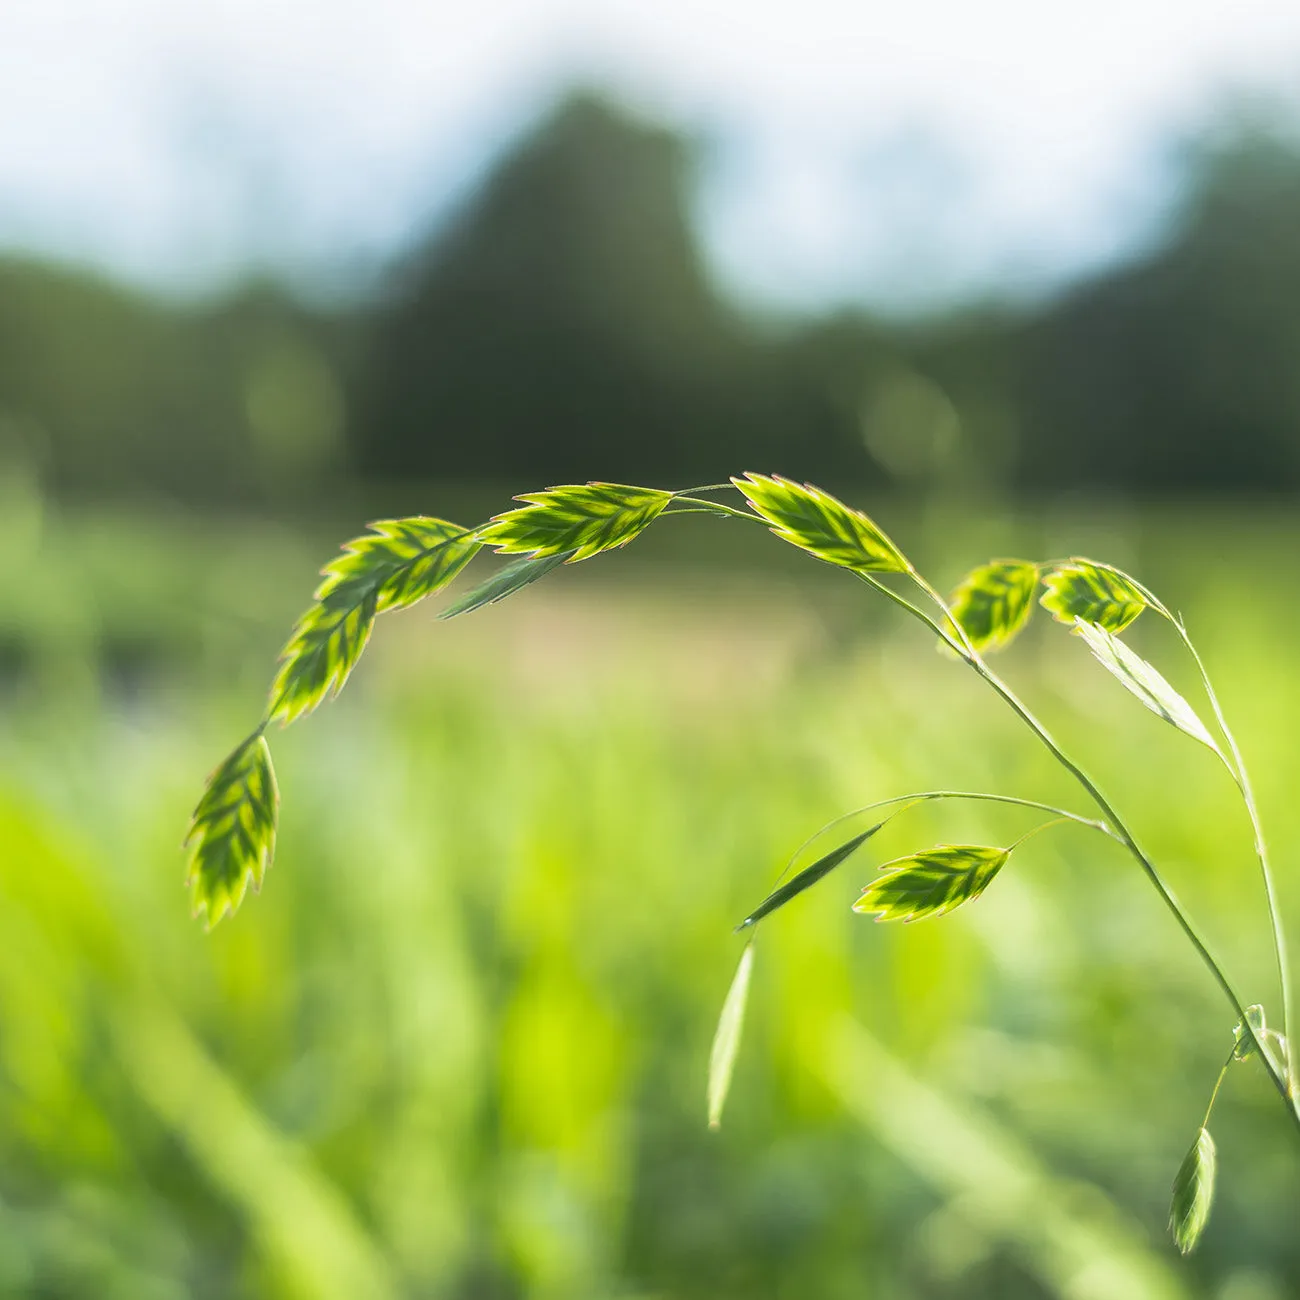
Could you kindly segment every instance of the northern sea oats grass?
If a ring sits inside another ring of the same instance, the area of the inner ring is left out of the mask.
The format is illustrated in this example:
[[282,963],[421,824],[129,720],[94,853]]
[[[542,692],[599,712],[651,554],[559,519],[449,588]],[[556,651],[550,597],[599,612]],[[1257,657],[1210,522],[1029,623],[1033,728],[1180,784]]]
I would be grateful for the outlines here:
[[[749,938],[722,1010],[710,1057],[707,1109],[710,1126],[719,1125],[737,1056],[759,925],[856,854],[886,824],[921,802],[978,799],[1029,808],[1048,816],[1010,845],[936,845],[884,863],[853,908],[882,922],[937,917],[980,897],[1029,838],[1058,824],[1079,824],[1120,845],[1144,874],[1228,1001],[1236,1020],[1233,1045],[1210,1094],[1205,1116],[1175,1179],[1168,1226],[1180,1251],[1193,1250],[1210,1216],[1217,1160],[1209,1125],[1223,1079],[1234,1064],[1257,1057],[1299,1133],[1295,1070],[1289,1049],[1291,998],[1288,959],[1269,858],[1246,766],[1204,666],[1181,619],[1135,578],[1110,565],[1076,557],[1044,562],[998,558],[972,570],[946,601],[870,518],[815,486],[751,472],[732,481],[674,492],[606,483],[556,487],[517,498],[524,504],[473,528],[425,516],[375,522],[326,566],[311,605],[291,632],[260,724],[215,770],[193,815],[186,840],[192,908],[210,927],[238,908],[248,888],[259,889],[273,854],[279,800],[266,733],[272,722],[287,725],[342,689],[367,643],[378,614],[408,606],[445,589],[483,548],[517,558],[441,611],[445,619],[506,598],[557,568],[627,544],[660,517],[696,512],[756,524],[825,563],[847,570],[926,627],[949,657],[968,666],[998,695],[1087,796],[1098,817],[1013,795],[981,791],[934,790],[895,796],[852,812],[822,828],[791,860],[792,871],[810,845],[850,819],[880,810],[877,823],[837,845],[779,885],[739,924]],[[991,666],[985,656],[1008,645],[1028,623],[1037,602],[1084,641],[1096,660],[1149,710],[1217,755],[1241,794],[1254,834],[1254,848],[1264,883],[1281,997],[1281,1030],[1270,1028],[1262,1003],[1248,1005],[1108,796]],[[1125,630],[1146,611],[1170,622],[1197,667],[1218,735],[1160,673],[1120,639]],[[742,504],[728,504],[716,495],[735,489]]]

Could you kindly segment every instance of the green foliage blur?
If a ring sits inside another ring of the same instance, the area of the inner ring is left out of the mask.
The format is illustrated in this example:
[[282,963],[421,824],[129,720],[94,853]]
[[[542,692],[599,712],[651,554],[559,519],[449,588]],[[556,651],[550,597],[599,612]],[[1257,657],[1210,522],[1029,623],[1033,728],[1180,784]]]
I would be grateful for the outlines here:
[[[1215,1120],[1222,1174],[1215,1216],[1198,1253],[1182,1262],[1164,1236],[1169,1187],[1233,1034],[1232,1018],[1125,854],[1084,831],[1059,828],[1024,845],[979,900],[945,919],[881,927],[849,909],[878,864],[936,842],[1009,843],[1035,819],[987,806],[912,809],[872,840],[870,849],[763,925],[737,1075],[721,1132],[706,1129],[704,1085],[713,1026],[742,943],[733,933],[807,832],[850,807],[913,788],[988,788],[1077,805],[1076,792],[981,686],[849,577],[803,563],[764,535],[702,568],[681,561],[727,525],[691,517],[491,608],[446,624],[427,606],[388,616],[344,697],[274,741],[285,804],[277,860],[260,895],[208,936],[188,917],[178,842],[202,775],[257,709],[272,657],[327,541],[268,530],[195,536],[171,521],[111,521],[49,505],[24,537],[8,534],[10,609],[59,629],[50,593],[81,611],[82,636],[51,631],[51,652],[5,675],[0,779],[0,1295],[20,1297],[795,1297],[1287,1297],[1300,1268],[1293,1223],[1300,1169],[1278,1101],[1253,1063],[1233,1071]],[[1212,665],[1254,765],[1284,880],[1294,877],[1300,817],[1291,792],[1300,702],[1289,679],[1296,613],[1278,600],[1295,532],[1284,518],[1201,513],[965,517],[962,552],[1051,554],[1068,541],[1126,563],[1178,601]],[[1006,655],[1004,668],[1112,789],[1251,997],[1275,1000],[1247,824],[1214,759],[1138,706],[1063,628],[1041,618]],[[945,508],[885,517],[937,581],[951,584],[963,569]],[[143,665],[93,632],[126,607],[137,630],[169,628],[184,652]],[[1153,624],[1130,635],[1188,691],[1169,631]]]
[[414,480],[487,481],[529,487],[594,478],[681,486],[752,468],[830,484],[929,490],[944,483],[1002,489],[1279,494],[1300,486],[1300,390],[1294,381],[1300,298],[1300,156],[1290,135],[1260,112],[1231,119],[1180,156],[1180,202],[1146,252],[1040,304],[991,303],[905,321],[845,311],[823,319],[758,320],[722,298],[702,260],[690,217],[692,150],[686,141],[595,96],[575,93],[520,138],[457,209],[356,301],[311,307],[272,283],[252,283],[207,303],[158,302],[66,269],[0,262],[0,457],[35,462],[56,491],[242,505],[312,499],[357,483],[394,491]]
[[[258,718],[276,654],[337,543],[375,514],[423,510],[474,524],[525,488],[600,477],[678,486],[749,470],[816,479],[863,503],[944,590],[989,556],[1089,554],[1129,567],[1186,616],[1246,748],[1296,931],[1295,646],[1290,500],[1246,508],[1212,494],[1287,495],[1300,483],[1300,389],[1295,385],[1300,257],[1300,158],[1267,129],[1236,130],[1189,158],[1185,201],[1164,242],[1139,259],[1033,308],[999,303],[927,320],[754,320],[723,300],[699,257],[688,218],[689,146],[601,100],[578,95],[523,137],[461,209],[363,300],[322,307],[263,282],[203,303],[155,300],[66,268],[0,263],[0,1300],[406,1300],[821,1300],[1285,1300],[1299,1285],[1300,1158],[1256,1061],[1234,1067],[1216,1114],[1219,1198],[1199,1252],[1180,1260],[1164,1234],[1170,1187],[1233,1035],[1232,1018],[1128,859],[1070,827],[1033,838],[959,914],[891,928],[850,911],[877,865],[940,842],[1008,844],[1030,824],[1014,809],[915,808],[762,927],[736,1074],[721,1131],[706,1129],[705,1083],[711,1036],[743,942],[734,934],[807,833],[850,808],[915,788],[982,788],[1086,807],[1008,713],[860,584],[714,519],[664,519],[634,545],[453,622],[424,605],[386,617],[344,697],[274,740],[284,807],[276,862],[259,896],[208,936],[189,917],[179,842],[205,775]],[[1062,629],[1041,616],[1005,658],[1007,672],[1120,801],[1251,999],[1277,1005],[1247,821],[1215,760],[1143,709]],[[1189,696],[1194,685],[1167,629],[1138,625],[1131,638]]]

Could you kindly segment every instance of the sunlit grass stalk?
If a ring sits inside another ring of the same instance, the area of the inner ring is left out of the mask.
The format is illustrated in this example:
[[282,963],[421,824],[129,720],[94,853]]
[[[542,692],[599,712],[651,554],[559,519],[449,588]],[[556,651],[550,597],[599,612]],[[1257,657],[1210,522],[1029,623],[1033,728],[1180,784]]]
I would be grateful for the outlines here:
[[795,853],[783,872],[790,870],[798,856],[824,834],[847,821],[884,807],[905,803],[909,804],[939,800],[962,800],[991,802],[1043,811],[1098,831],[1121,843],[1121,839],[1105,822],[1085,817],[1045,802],[1021,797],[978,791],[935,790],[907,794],[873,802],[851,811],[831,820],[806,840]]
[[[1300,1111],[1293,1103],[1289,1075],[1280,1073],[1266,1052],[1246,1014],[1247,1005],[1228,978],[1224,968],[1111,801],[1082,766],[1069,756],[1045,725],[986,662],[938,592],[908,562],[905,574],[944,616],[942,624],[870,572],[858,572],[858,577],[930,628],[952,652],[968,664],[996,692],[1049,751],[1059,764],[1079,783],[1112,826],[1118,838],[1142,870],[1230,1004],[1259,1053],[1270,1079],[1282,1098],[1293,1124],[1300,1133]],[[1253,796],[1246,796],[1250,784],[1241,774],[1242,766],[1234,739],[1224,725],[1222,714],[1202,666],[1202,673],[1217,716],[1238,766],[1237,777],[1255,829],[1257,849],[1265,874],[1274,944],[1282,979],[1284,1002],[1284,1036],[1287,1030],[1286,1011],[1287,989],[1285,947]],[[766,523],[762,517],[720,506],[720,511]],[[1200,660],[1180,624],[1173,619],[1200,665]]]
[[[1262,1060],[1271,1081],[1286,1104],[1286,1110],[1294,1126],[1300,1133],[1300,1111],[1294,1106],[1288,1079],[1274,1066],[1246,1013],[1247,1003],[1240,997],[1224,970],[1147,853],[1142,848],[1116,808],[1085,769],[1072,759],[1040,720],[981,656],[942,598],[914,569],[910,575],[919,587],[942,610],[946,622],[957,630],[957,640],[933,618],[868,574],[861,577],[905,608],[942,638],[952,651],[968,663],[1029,727],[1058,762],[1088,793],[1154,888],[1243,1024]],[[1270,910],[1274,920],[1274,943],[1280,955],[1284,947],[1275,911],[1272,907],[1270,887]]]
[[[1292,990],[1287,943],[1276,895],[1276,890],[1266,842],[1248,771],[1234,734],[1228,723],[1206,668],[1181,619],[1170,618],[1196,666],[1216,720],[1230,751],[1232,763],[1226,764],[1239,789],[1252,827],[1255,851],[1262,875],[1271,927],[1283,1008],[1283,1035],[1289,1045],[1292,1020]],[[1284,1063],[1289,1094],[1294,1105],[1298,1104],[1295,1067],[1289,1052]]]
[[[893,808],[881,821],[833,848],[769,894],[738,928],[752,928],[838,868],[901,811],[927,799],[982,799],[1054,814],[1008,846],[941,844],[886,862],[853,907],[882,921],[911,921],[945,913],[980,897],[1022,843],[1052,825],[1070,821],[1117,839],[1138,865],[1238,1016],[1231,1062],[1257,1054],[1299,1132],[1289,1037],[1291,993],[1286,946],[1265,840],[1245,764],[1202,662],[1182,623],[1151,593],[1119,569],[1079,558],[1050,563],[995,559],[971,571],[947,602],[873,520],[814,486],[753,473],[732,480],[749,508],[737,508],[704,496],[730,486],[720,483],[676,492],[605,483],[558,487],[517,497],[522,504],[472,529],[426,515],[376,522],[332,561],[284,651],[262,724],[216,769],[193,817],[188,838],[194,907],[211,925],[238,906],[249,883],[259,886],[274,849],[278,796],[264,733],[272,720],[287,725],[342,689],[365,648],[377,616],[440,592],[484,548],[515,559],[442,611],[445,618],[498,602],[563,566],[627,545],[661,515],[699,513],[756,523],[817,559],[848,570],[921,623],[998,695],[1101,811],[1101,821],[1033,800],[982,792],[929,791],[882,800],[847,816]],[[1265,886],[1282,995],[1283,1033],[1268,1028],[1263,1006],[1247,1006],[1183,907],[1108,795],[987,661],[984,652],[1009,644],[1030,617],[1040,585],[1047,590],[1039,602],[1080,636],[1095,659],[1150,711],[1214,752],[1234,777],[1249,815]],[[1228,752],[1224,750],[1187,701],[1118,635],[1147,608],[1170,620],[1195,661]],[[1207,1123],[1228,1066],[1224,1065],[1199,1132],[1175,1179],[1170,1225],[1180,1251],[1193,1250],[1208,1219],[1217,1162]],[[719,1123],[736,1058],[754,957],[751,936],[726,1001],[712,1052],[708,1101],[710,1125]],[[920,605],[887,580],[906,580],[919,592]],[[1269,1038],[1278,1042],[1280,1065],[1267,1048]]]
[[[1292,991],[1287,940],[1282,922],[1266,840],[1245,761],[1202,658],[1191,638],[1181,616],[1175,614],[1138,580],[1109,566],[1097,566],[1120,576],[1137,590],[1149,604],[1173,626],[1194,663],[1221,733],[1228,746],[1229,755],[1215,748],[1241,795],[1251,825],[1256,857],[1259,865],[1266,898],[1283,1010],[1283,1037],[1288,1043],[1291,1023]],[[1293,1105],[1298,1105],[1295,1069],[1288,1051],[1284,1066],[1289,1094]]]
[[[807,889],[812,887],[845,862],[861,846],[895,817],[923,802],[939,800],[974,800],[1033,809],[1055,814],[1052,820],[1035,827],[1006,850],[1008,854],[1028,837],[1051,826],[1066,823],[1076,824],[1118,840],[1118,836],[1104,823],[1040,801],[985,792],[968,792],[940,790],[914,793],[878,801],[846,813],[825,825],[798,848],[778,877],[776,883],[768,897],[736,927],[738,932],[753,927]],[[880,822],[824,855],[798,873],[786,885],[781,883],[807,849],[829,831],[847,821],[886,808],[894,808],[892,812]]]

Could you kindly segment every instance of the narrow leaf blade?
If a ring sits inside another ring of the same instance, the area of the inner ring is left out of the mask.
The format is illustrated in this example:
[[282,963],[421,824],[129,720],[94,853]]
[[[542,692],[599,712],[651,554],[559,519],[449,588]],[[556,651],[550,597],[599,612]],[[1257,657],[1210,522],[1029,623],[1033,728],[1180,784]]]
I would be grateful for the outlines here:
[[474,611],[504,599],[541,578],[567,561],[572,553],[562,552],[557,554],[538,558],[526,557],[512,562],[444,609],[439,616],[443,620]]
[[187,885],[190,889],[193,915],[205,917],[208,930],[239,907],[250,883],[258,890],[274,855],[279,799],[269,748],[260,732],[242,743],[214,770],[194,811],[183,846],[188,850]]
[[858,848],[881,829],[889,819],[887,818],[835,848],[799,872],[783,885],[771,892],[741,924],[738,929],[751,927],[815,884],[850,857]]
[[956,588],[950,600],[950,612],[977,650],[997,650],[1009,644],[1027,623],[1033,610],[1033,597],[1038,584],[1039,566],[1030,562],[1013,559],[994,560],[971,571]]
[[864,889],[853,910],[866,914],[875,914],[877,921],[911,921],[944,914],[963,904],[979,897],[1008,859],[1011,849],[974,845],[939,845],[932,849],[889,862],[880,868],[881,875]]
[[870,518],[809,483],[801,485],[782,477],[751,473],[731,480],[777,536],[827,562],[861,572],[906,572],[910,565],[893,542]]
[[658,516],[673,497],[669,492],[625,485],[595,482],[584,485],[561,486],[515,498],[527,504],[497,516],[478,532],[479,539],[503,554],[521,554],[539,558],[564,553],[572,563],[631,541]]
[[744,947],[734,978],[725,999],[711,1048],[708,1083],[708,1122],[711,1129],[718,1129],[729,1090],[740,1043],[753,963],[753,941]]
[[1185,1256],[1195,1248],[1208,1221],[1214,1196],[1217,1162],[1215,1144],[1207,1128],[1202,1127],[1178,1170],[1173,1186],[1169,1223],[1169,1227],[1179,1251]]
[[1217,753],[1219,749],[1215,740],[1191,706],[1152,665],[1138,656],[1117,636],[1103,627],[1076,618],[1076,630],[1085,641],[1093,655],[1110,673],[1150,710],[1186,734],[1206,745]]
[[1129,577],[1118,570],[1080,557],[1076,557],[1052,571],[1044,579],[1045,592],[1040,602],[1057,620],[1073,627],[1077,619],[1117,634],[1132,623],[1152,603]]

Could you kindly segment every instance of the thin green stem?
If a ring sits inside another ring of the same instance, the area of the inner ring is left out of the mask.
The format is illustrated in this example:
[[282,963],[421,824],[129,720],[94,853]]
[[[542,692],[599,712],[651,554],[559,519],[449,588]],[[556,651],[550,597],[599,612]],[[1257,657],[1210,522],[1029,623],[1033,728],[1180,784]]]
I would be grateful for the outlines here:
[[1206,1109],[1201,1128],[1207,1129],[1214,1106],[1227,1073],[1235,1059],[1235,1048],[1228,1055],[1222,1067],[1213,1089]]
[[914,804],[928,801],[950,799],[991,802],[1034,809],[1054,814],[1058,820],[1067,820],[1102,833],[1122,844],[1122,839],[1104,822],[1088,818],[1050,804],[1030,799],[984,792],[937,790],[907,794],[877,801],[845,813],[825,824],[798,847],[776,881],[778,886],[802,854],[824,834],[847,821],[879,809],[899,804]]
[[1077,820],[1072,817],[1057,817],[1030,829],[1013,842],[1007,849],[1008,854],[1025,842],[1034,836],[1054,826],[1062,824],[1068,820]]
[[[1221,732],[1229,748],[1230,758],[1215,746],[1216,751],[1241,793],[1252,828],[1255,852],[1263,879],[1282,1000],[1284,1036],[1288,1035],[1291,1021],[1292,992],[1287,945],[1278,907],[1274,880],[1261,821],[1243,756],[1214,689],[1207,670],[1182,621],[1149,589],[1131,575],[1113,566],[1090,562],[1133,585],[1153,609],[1173,625],[1195,664]],[[1294,1106],[1297,1096],[1297,1078],[1288,1053],[1285,1070],[1290,1097]]]
[[964,657],[974,656],[979,657],[975,648],[961,624],[952,614],[945,600],[918,571],[909,567],[909,576],[914,582],[942,612],[947,622],[955,631],[965,651]]
[[[870,573],[857,570],[853,570],[856,576],[905,610],[911,615],[925,623],[962,659],[969,659],[968,651],[951,636],[949,632],[923,610]],[[959,625],[949,616],[949,621],[961,633]]]
[[[1114,835],[1104,824],[1037,801],[982,792],[929,791],[888,798],[845,814],[824,826],[800,846],[781,872],[768,895],[736,929],[744,929],[754,926],[806,890],[812,888],[845,861],[866,840],[881,830],[888,822],[920,803],[929,800],[951,798],[982,800],[1032,808],[1058,814],[1051,820],[1041,824],[1015,841],[1007,852],[1017,847],[1032,835],[1051,826],[1072,822],[1108,835]],[[782,886],[782,882],[803,853],[820,837],[840,823],[863,814],[889,807],[894,809],[872,828],[850,839],[802,870],[788,885]]]
[[[1181,620],[1170,616],[1172,622],[1198,669],[1208,699],[1232,757],[1232,763],[1225,762],[1239,789],[1252,826],[1255,851],[1263,879],[1281,989],[1283,1014],[1283,1034],[1289,1043],[1292,1000],[1288,953],[1267,847],[1252,787],[1243,757],[1220,703],[1204,664]],[[1288,1085],[1292,1098],[1296,1095],[1296,1080],[1289,1052],[1285,1063]]]
[[[1255,851],[1263,878],[1282,999],[1284,1041],[1289,1032],[1292,993],[1287,946],[1264,834],[1245,762],[1213,686],[1207,670],[1180,617],[1174,614],[1153,592],[1133,576],[1114,566],[1090,562],[1131,584],[1153,609],[1173,625],[1195,664],[1221,732],[1228,745],[1231,758],[1215,745],[1215,749],[1241,793],[1252,827]],[[1294,1109],[1297,1099],[1297,1078],[1288,1052],[1284,1065],[1289,1097]]]
[[[675,495],[672,501],[706,509],[711,513],[765,523],[761,517],[753,513],[737,509],[718,502],[713,502],[685,495]],[[687,513],[687,511],[673,510],[671,501],[669,506],[665,508],[664,513]]]
[[690,506],[678,509],[671,504],[661,512],[660,517],[674,516],[688,514],[707,514],[717,516],[721,513],[714,505]]
[[[1238,1016],[1264,1062],[1271,1081],[1287,1105],[1287,1112],[1300,1132],[1300,1111],[1295,1104],[1288,1079],[1272,1063],[1246,1014],[1246,1008],[1223,969],[1154,865],[1107,797],[1082,767],[1070,758],[1036,715],[1023,703],[1008,684],[987,665],[949,609],[945,601],[911,565],[906,575],[933,601],[957,636],[912,602],[867,571],[854,570],[855,575],[929,627],[950,649],[971,666],[1020,718],[1060,764],[1081,785],[1109,822],[1116,836],[1133,857]],[[720,506],[717,511],[742,518],[764,520],[752,514]],[[700,505],[713,505],[688,497],[677,499]],[[1153,605],[1164,613],[1164,607],[1152,598]]]
[[1104,793],[1080,765],[1068,756],[1054,737],[1004,680],[989,668],[959,624],[952,617],[943,599],[914,571],[909,572],[923,592],[938,604],[948,622],[957,630],[959,640],[954,640],[935,619],[866,573],[860,576],[928,625],[997,692],[1056,759],[1087,792],[1140,867],[1237,1014],[1259,1052],[1275,1087],[1287,1105],[1287,1112],[1300,1132],[1300,1112],[1293,1103],[1288,1082],[1270,1061],[1246,1014],[1245,1006],[1217,960],[1154,865]]

